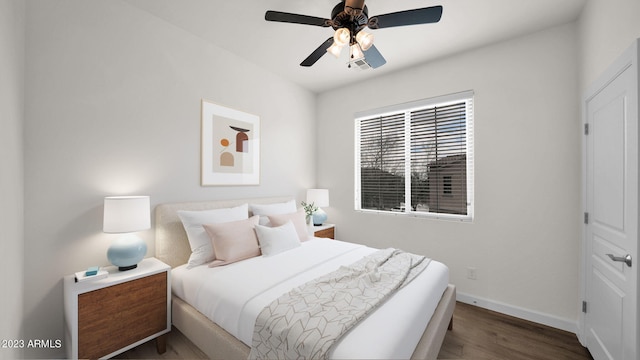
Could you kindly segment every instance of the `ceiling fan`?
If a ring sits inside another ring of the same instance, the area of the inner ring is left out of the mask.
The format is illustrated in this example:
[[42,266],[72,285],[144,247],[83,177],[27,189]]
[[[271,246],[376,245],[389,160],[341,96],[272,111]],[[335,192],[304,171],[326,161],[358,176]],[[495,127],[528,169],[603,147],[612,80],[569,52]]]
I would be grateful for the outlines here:
[[364,4],[365,0],[343,0],[333,8],[330,19],[270,10],[265,13],[265,20],[269,21],[302,24],[324,27],[332,27],[335,31],[334,35],[329,38],[299,64],[306,67],[313,66],[327,51],[338,58],[344,45],[349,45],[349,68],[353,63],[363,69],[380,67],[386,63],[385,59],[373,44],[373,35],[364,31],[363,28],[378,29],[410,25],[433,23],[439,22],[443,10],[442,6],[436,6],[402,11],[370,17],[368,15],[368,8]]

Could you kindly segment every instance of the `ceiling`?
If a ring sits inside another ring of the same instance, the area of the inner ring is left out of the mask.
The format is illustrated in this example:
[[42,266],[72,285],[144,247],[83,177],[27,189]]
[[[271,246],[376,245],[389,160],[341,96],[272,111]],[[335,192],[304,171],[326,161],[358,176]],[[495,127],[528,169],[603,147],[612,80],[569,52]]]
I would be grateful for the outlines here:
[[123,0],[128,3],[167,21],[282,77],[314,92],[323,92],[343,85],[360,81],[463,51],[520,36],[577,19],[587,0],[440,0],[366,0],[370,16],[403,10],[440,5],[445,8],[440,23],[371,30],[377,47],[388,63],[378,69],[347,68],[348,54],[344,51],[339,59],[327,54],[311,67],[302,67],[298,64],[334,33],[332,29],[305,25],[269,22],[264,20],[265,10],[273,10],[329,18],[332,9],[340,0],[269,0],[251,1],[215,0]]

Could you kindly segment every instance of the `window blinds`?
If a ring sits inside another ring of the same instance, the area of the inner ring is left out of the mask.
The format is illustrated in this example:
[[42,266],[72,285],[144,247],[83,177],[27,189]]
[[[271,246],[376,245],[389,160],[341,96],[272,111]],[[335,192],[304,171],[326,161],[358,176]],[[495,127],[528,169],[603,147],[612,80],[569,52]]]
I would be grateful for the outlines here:
[[386,211],[419,214],[451,215],[456,218],[471,219],[473,206],[473,113],[472,92],[453,99],[449,95],[446,102],[429,100],[407,105],[405,110],[394,107],[394,111],[378,115],[356,118],[356,124],[356,208],[360,210]]
[[404,180],[406,159],[405,154],[405,145],[404,114],[397,113],[389,115],[362,120],[360,126],[360,168],[362,208],[369,209],[390,211],[400,206],[404,201],[405,184]]

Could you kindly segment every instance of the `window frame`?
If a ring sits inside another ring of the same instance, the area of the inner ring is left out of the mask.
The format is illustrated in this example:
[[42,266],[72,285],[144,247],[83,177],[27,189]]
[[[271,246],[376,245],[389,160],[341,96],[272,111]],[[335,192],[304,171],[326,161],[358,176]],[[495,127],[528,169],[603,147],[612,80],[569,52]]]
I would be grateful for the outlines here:
[[[472,90],[425,99],[359,112],[354,115],[355,138],[354,159],[355,185],[354,207],[355,211],[366,213],[383,214],[468,222],[472,222],[474,218],[474,115],[474,94]],[[454,214],[434,212],[414,211],[410,205],[411,199],[411,180],[405,181],[411,178],[411,113],[415,111],[462,102],[466,103],[466,166],[467,214]],[[404,197],[410,200],[398,209],[393,211],[361,208],[362,201],[361,196],[361,121],[388,116],[396,115],[400,113],[404,113],[404,129],[405,165],[404,174],[405,184]]]

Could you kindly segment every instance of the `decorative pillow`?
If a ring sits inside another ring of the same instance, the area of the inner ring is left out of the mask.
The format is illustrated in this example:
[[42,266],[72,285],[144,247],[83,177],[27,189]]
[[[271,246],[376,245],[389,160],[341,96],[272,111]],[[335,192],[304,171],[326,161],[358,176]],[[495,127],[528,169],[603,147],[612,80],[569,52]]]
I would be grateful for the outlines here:
[[309,239],[309,235],[305,218],[307,218],[305,214],[304,209],[300,208],[298,211],[291,213],[286,214],[272,215],[268,216],[271,226],[275,227],[284,225],[286,222],[291,221],[295,228],[298,235],[300,241],[305,241]]
[[209,268],[228,264],[261,255],[254,227],[259,223],[259,216],[254,216],[249,219],[231,222],[216,224],[208,224],[202,225],[211,239],[213,248],[217,258],[209,264]]
[[190,268],[213,261],[216,257],[210,239],[207,235],[202,225],[205,224],[214,224],[240,220],[248,219],[248,204],[244,204],[233,208],[218,209],[199,211],[176,211],[181,220],[186,231],[192,252],[188,262],[187,268]]
[[296,204],[295,200],[291,200],[283,203],[265,204],[250,204],[249,207],[253,215],[260,215],[260,225],[268,225],[269,223],[267,216],[271,215],[284,214],[291,213],[296,211]]
[[271,256],[301,246],[297,232],[291,220],[289,220],[284,225],[276,227],[269,227],[256,224],[255,229],[263,256]]

